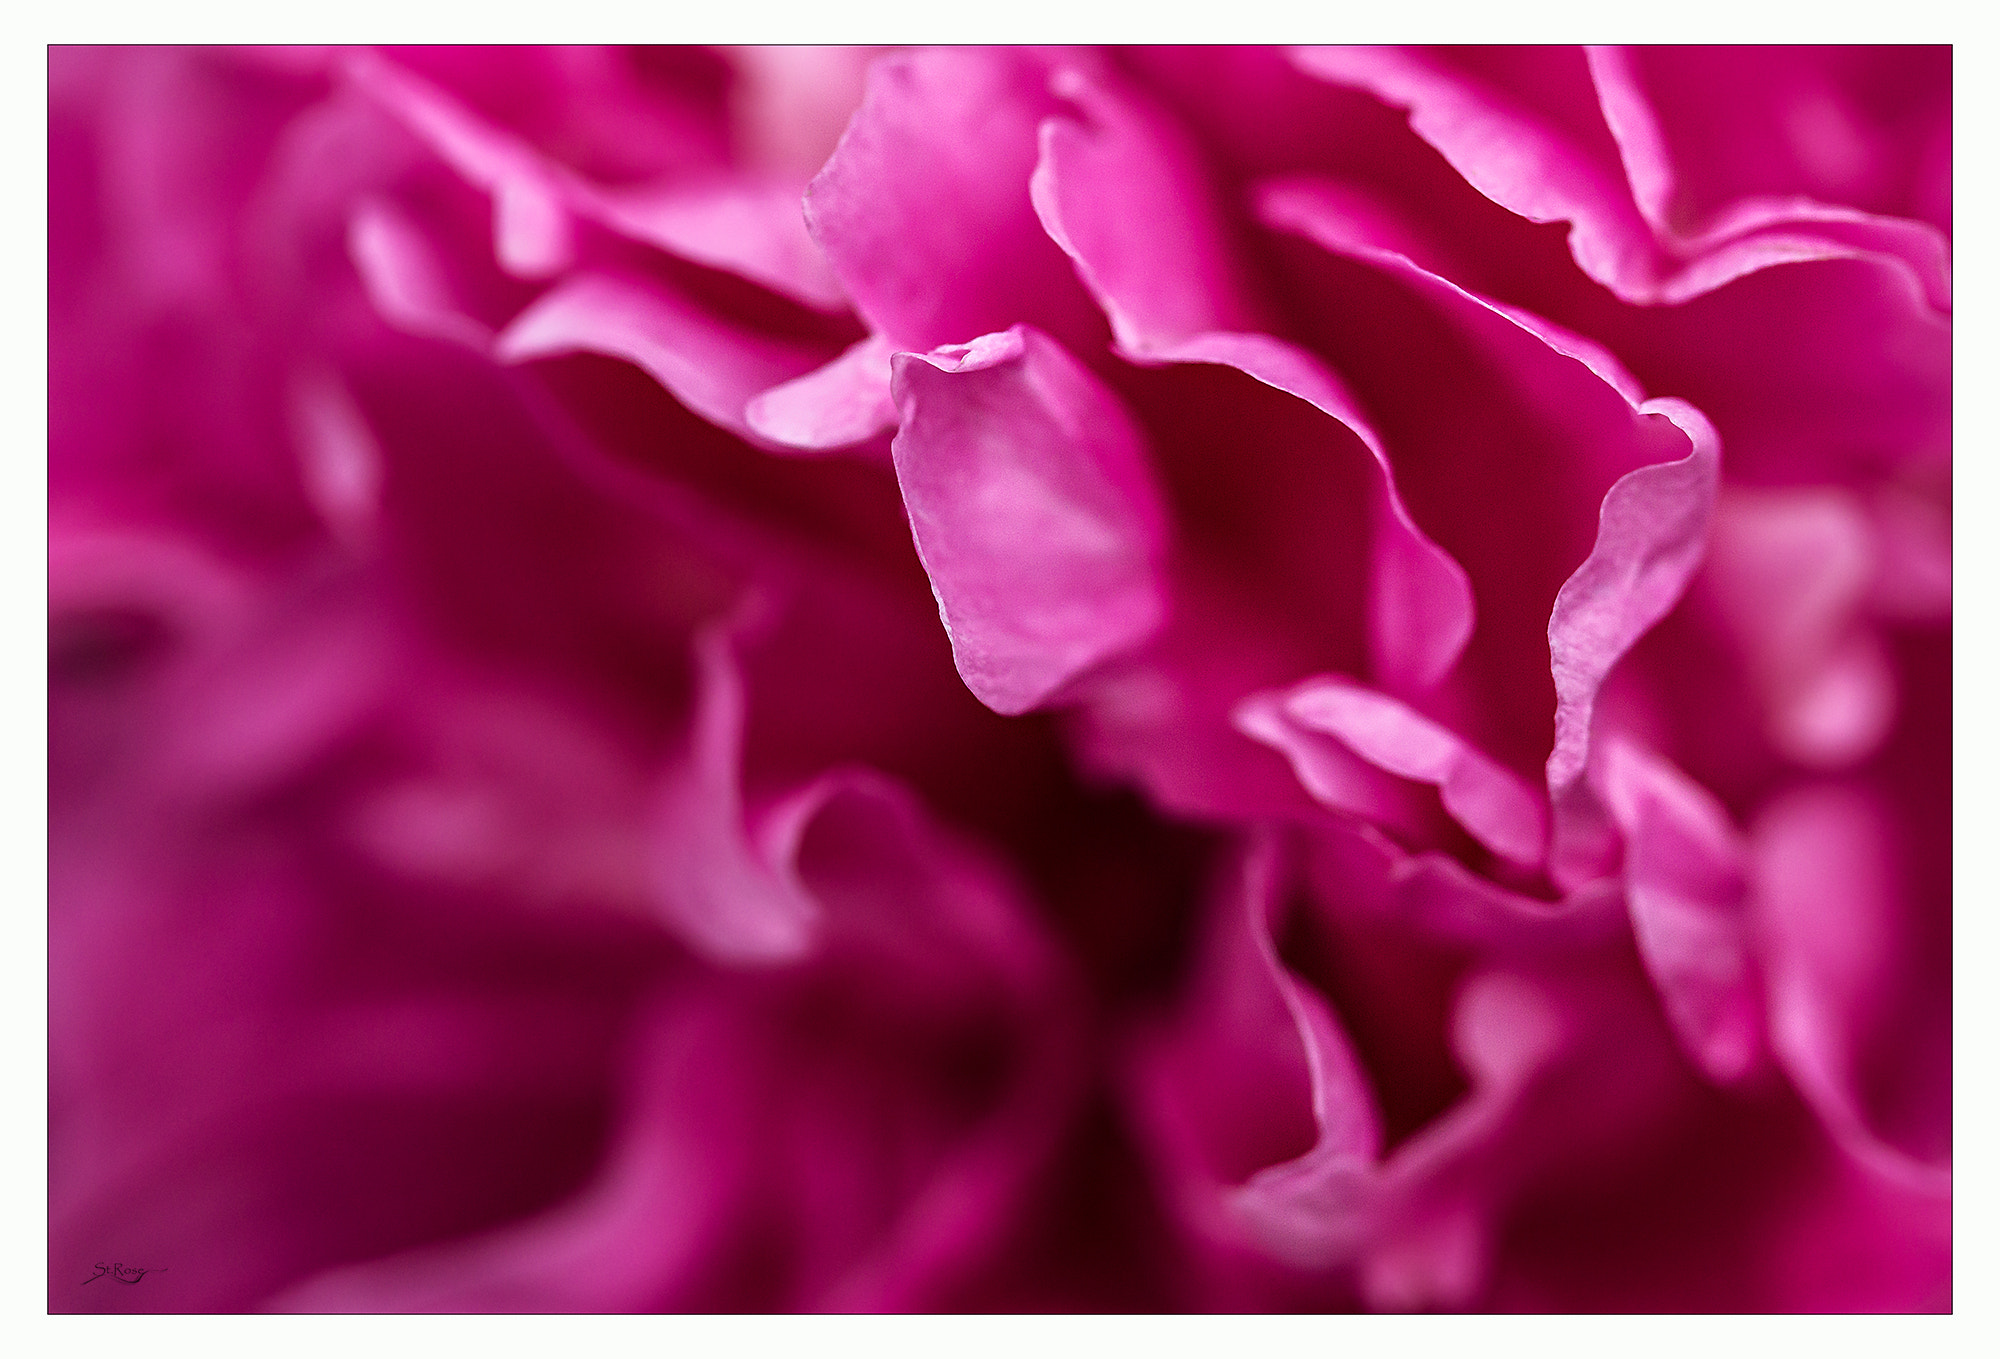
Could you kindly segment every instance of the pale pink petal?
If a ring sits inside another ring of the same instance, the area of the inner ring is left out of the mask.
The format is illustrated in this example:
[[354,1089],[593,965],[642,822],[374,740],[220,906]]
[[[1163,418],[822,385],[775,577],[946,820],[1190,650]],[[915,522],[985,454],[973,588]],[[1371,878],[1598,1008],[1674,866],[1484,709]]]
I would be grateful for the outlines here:
[[864,94],[866,71],[880,50],[864,47],[790,46],[772,44],[729,48],[726,54],[737,74],[730,91],[732,131],[741,156],[772,174],[803,184],[826,163]]
[[1712,795],[1660,758],[1626,741],[1613,741],[1605,753],[1600,793],[1624,839],[1626,893],[1639,952],[1662,995],[1677,1036],[1702,1069],[1717,1080],[1730,1081],[1750,1073],[1762,1053],[1762,1006],[1745,909],[1746,851],[1742,839]]
[[1054,341],[1025,326],[928,355],[897,355],[893,383],[904,423],[893,445],[895,465],[919,555],[930,577],[960,673],[974,694],[997,711],[1013,715],[1040,705],[1081,672],[1146,640],[1159,626],[1166,608],[1160,565],[1165,548],[1165,521],[1141,436],[1116,399]]
[[833,312],[843,308],[846,300],[822,253],[807,233],[799,191],[781,184],[729,180],[689,183],[670,181],[658,184],[590,190],[583,198],[596,218],[631,238],[653,244],[680,258],[730,272],[813,307]]
[[852,447],[896,426],[896,405],[890,386],[890,359],[894,348],[880,335],[869,335],[820,368],[758,394],[749,401],[744,415],[751,431],[771,443],[802,451],[818,451]]
[[815,348],[754,335],[720,321],[675,294],[663,284],[595,271],[579,271],[564,279],[508,325],[496,342],[495,353],[502,361],[517,362],[583,351],[626,359],[645,370],[694,413],[746,437],[754,437],[743,412],[751,396],[806,372],[820,355]]
[[1720,445],[1712,427],[1700,412],[1676,399],[1647,401],[1638,411],[1685,437],[1691,448],[1683,458],[1642,468],[1621,478],[1604,497],[1596,546],[1558,594],[1548,627],[1549,651],[1557,695],[1555,742],[1547,764],[1548,787],[1557,813],[1553,869],[1559,881],[1575,882],[1589,875],[1601,851],[1593,842],[1595,814],[1582,781],[1589,755],[1591,723],[1598,692],[1615,663],[1678,602],[1703,557],[1719,478]]
[[[1390,697],[1336,676],[1324,676],[1304,681],[1277,698],[1277,711],[1292,729],[1330,737],[1369,765],[1401,778],[1438,787],[1445,810],[1485,846],[1526,869],[1539,867],[1545,850],[1548,820],[1536,793],[1520,778],[1491,760],[1454,733]],[[1286,748],[1304,780],[1308,775],[1299,755]]]

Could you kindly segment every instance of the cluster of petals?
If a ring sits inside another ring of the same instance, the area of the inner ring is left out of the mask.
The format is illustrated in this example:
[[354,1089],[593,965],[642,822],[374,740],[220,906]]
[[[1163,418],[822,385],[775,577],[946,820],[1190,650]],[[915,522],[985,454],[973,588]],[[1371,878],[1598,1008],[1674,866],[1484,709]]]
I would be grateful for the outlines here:
[[[1928,49],[55,50],[50,74],[50,1307],[55,1310],[1941,1309],[1950,1307],[1950,52]],[[108,1259],[164,1270],[129,1286],[81,1285]]]

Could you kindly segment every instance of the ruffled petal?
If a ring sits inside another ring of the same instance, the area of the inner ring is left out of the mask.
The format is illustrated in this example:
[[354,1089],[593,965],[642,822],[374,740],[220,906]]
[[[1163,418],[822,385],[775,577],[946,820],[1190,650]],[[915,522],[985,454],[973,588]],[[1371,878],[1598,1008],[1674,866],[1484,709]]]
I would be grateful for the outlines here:
[[1520,778],[1494,762],[1446,728],[1389,697],[1335,676],[1305,680],[1285,693],[1251,700],[1238,714],[1247,732],[1284,750],[1309,788],[1335,808],[1369,816],[1369,804],[1347,805],[1337,781],[1327,777],[1325,747],[1312,742],[1310,734],[1328,738],[1370,766],[1398,777],[1437,787],[1446,812],[1489,849],[1525,869],[1539,868],[1545,851],[1548,818],[1537,794]]
[[[1808,250],[1843,246],[1828,258],[1855,252],[1897,258],[1918,277],[1931,306],[1950,309],[1948,244],[1935,224],[1908,219],[1936,207],[1913,183],[1941,132],[1948,136],[1948,71],[1939,71],[1942,49],[1764,50],[1753,63],[1728,50],[1591,48],[1586,51],[1607,124],[1617,139],[1635,200],[1662,240],[1688,256],[1715,251],[1729,241],[1730,266],[1703,269],[1719,281]],[[1866,99],[1899,105],[1892,118],[1870,118],[1859,107]],[[1731,239],[1779,228],[1754,244]],[[1685,282],[1669,291],[1691,296]]]
[[1680,600],[1705,551],[1719,474],[1720,444],[1705,417],[1684,402],[1663,398],[1639,409],[1684,434],[1692,446],[1684,458],[1629,472],[1605,495],[1596,547],[1558,594],[1547,632],[1557,695],[1555,744],[1548,761],[1548,784],[1557,819],[1554,869],[1559,881],[1586,875],[1598,851],[1590,845],[1596,813],[1584,804],[1582,779],[1589,757],[1591,721],[1599,689],[1617,661]]
[[496,357],[507,363],[581,352],[604,354],[630,361],[645,370],[694,413],[747,438],[756,438],[744,415],[752,396],[806,371],[821,357],[818,350],[744,332],[717,320],[660,284],[598,271],[575,272],[537,299],[502,332],[495,343]]
[[1677,1036],[1701,1068],[1716,1080],[1731,1081],[1750,1073],[1762,1055],[1762,1003],[1745,905],[1747,877],[1746,847],[1711,794],[1660,758],[1625,741],[1610,743],[1603,763],[1602,796],[1624,840],[1626,893],[1639,952],[1663,997]]
[[1229,366],[1274,390],[1297,397],[1344,425],[1368,451],[1376,466],[1369,491],[1370,573],[1365,611],[1370,661],[1385,684],[1417,692],[1435,685],[1457,662],[1474,628],[1473,592],[1462,567],[1415,524],[1396,486],[1389,458],[1356,402],[1327,369],[1308,354],[1269,335],[1209,332],[1154,347],[1139,360],[1154,365],[1206,363]]
[[[1593,91],[1579,54],[1549,54],[1516,49],[1522,60],[1540,66],[1532,88],[1502,89],[1457,69],[1435,54],[1388,48],[1326,48],[1299,50],[1293,58],[1302,69],[1322,79],[1359,87],[1410,113],[1411,126],[1483,194],[1534,222],[1570,221],[1570,247],[1583,272],[1633,300],[1648,300],[1655,287],[1655,249],[1650,232],[1627,192],[1615,148],[1598,118]],[[1532,110],[1514,101],[1521,94],[1540,94],[1543,106]]]
[[1265,330],[1193,148],[1161,112],[1146,105],[1136,93],[1072,67],[1059,70],[1050,86],[1068,107],[1040,124],[1040,155],[1030,185],[1032,201],[1044,227],[1075,264],[1079,276],[1109,318],[1117,345],[1129,356],[1140,356],[1202,332]]
[[739,772],[744,718],[743,688],[727,632],[713,627],[697,637],[698,692],[686,751],[659,788],[653,819],[654,873],[658,904],[668,923],[695,949],[720,963],[759,965],[796,961],[811,949],[823,915],[821,905],[752,845],[744,818]]
[[1770,1043],[1778,1061],[1842,1148],[1868,1171],[1893,1185],[1943,1201],[1950,1195],[1950,1157],[1947,1001],[1921,982],[1918,933],[1895,863],[1896,852],[1882,810],[1866,792],[1849,784],[1799,788],[1768,806],[1751,827],[1752,907],[1769,995]]
[[904,423],[893,444],[895,464],[918,552],[929,574],[960,673],[973,693],[997,711],[1013,715],[1040,705],[1086,669],[1145,641],[1160,624],[1166,608],[1161,571],[1166,522],[1140,435],[1116,399],[1049,338],[1025,326],[926,356],[897,355],[894,384]]
[[897,410],[890,384],[891,344],[880,335],[871,335],[856,342],[835,359],[806,374],[756,395],[749,402],[744,416],[752,433],[771,443],[807,453],[852,447],[896,426]]
[[726,180],[692,184],[672,180],[652,185],[591,189],[584,200],[594,218],[636,240],[653,244],[679,258],[731,272],[789,298],[824,311],[839,311],[846,300],[824,257],[806,229],[798,190],[781,184]]
[[897,54],[877,60],[868,70],[866,96],[829,162],[807,189],[807,222],[860,315],[898,350],[924,352],[1029,322],[1067,341],[1091,333],[1090,306],[1068,262],[1037,222],[1027,187],[1036,162],[1037,125],[1054,108],[1042,59],[1029,52],[958,49]]

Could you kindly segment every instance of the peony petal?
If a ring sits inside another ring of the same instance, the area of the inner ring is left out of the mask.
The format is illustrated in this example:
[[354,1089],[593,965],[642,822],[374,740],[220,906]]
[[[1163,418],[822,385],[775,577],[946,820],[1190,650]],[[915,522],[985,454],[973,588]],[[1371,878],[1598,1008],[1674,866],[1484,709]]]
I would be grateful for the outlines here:
[[[1663,242],[1682,256],[1709,253],[1733,238],[1778,227],[1790,229],[1731,249],[1737,260],[1725,270],[1710,263],[1702,290],[1786,257],[1778,241],[1789,236],[1793,250],[1814,242],[1824,259],[1871,253],[1899,260],[1917,277],[1932,307],[1950,310],[1948,243],[1935,225],[1904,219],[1920,210],[1914,196],[1891,187],[1909,182],[1928,145],[1928,130],[1900,145],[1859,109],[1858,87],[1901,85],[1928,108],[1917,120],[1948,123],[1948,71],[1937,71],[1939,50],[1911,49],[1904,53],[1794,49],[1761,51],[1753,62],[1728,50],[1591,48],[1586,51],[1607,124],[1617,139],[1635,199]],[[1686,282],[1669,284],[1667,301],[1694,294]]]
[[1731,1082],[1751,1072],[1762,1053],[1762,1001],[1755,974],[1745,907],[1747,850],[1724,810],[1709,793],[1659,757],[1620,739],[1608,744],[1603,764],[1602,797],[1624,839],[1627,897],[1639,952],[1661,993],[1677,1036],[1700,1067],[1714,1079]]
[[1302,1265],[1324,1265],[1351,1257],[1361,1243],[1372,1195],[1372,1172],[1383,1142],[1380,1122],[1362,1065],[1328,1004],[1317,993],[1300,983],[1280,961],[1273,940],[1273,865],[1255,860],[1245,868],[1250,936],[1267,975],[1291,1017],[1304,1052],[1317,1138],[1311,1150],[1297,1159],[1262,1169],[1231,1196],[1232,1208],[1245,1217],[1269,1250]]
[[[1453,54],[1380,48],[1299,50],[1293,60],[1320,79],[1364,89],[1411,114],[1411,126],[1486,196],[1534,222],[1569,221],[1571,250],[1584,272],[1630,303],[1683,302],[1774,264],[1878,256],[1907,271],[1935,307],[1949,307],[1948,265],[1943,237],[1927,223],[1899,221],[1799,197],[1736,197],[1715,206],[1708,221],[1693,222],[1680,202],[1665,133],[1627,58],[1607,48],[1581,53],[1523,48]],[[1710,80],[1684,75],[1683,88],[1701,92],[1696,107],[1709,102]],[[1728,141],[1759,118],[1726,124]]]
[[389,204],[378,201],[360,204],[348,220],[348,252],[377,311],[391,324],[409,333],[455,343],[482,353],[489,351],[495,332],[471,316],[457,296],[441,260],[421,229]]
[[533,148],[487,122],[444,91],[408,71],[370,53],[358,53],[348,60],[348,78],[397,118],[469,182],[493,195],[495,256],[505,270],[522,277],[545,278],[565,270],[574,261],[575,243],[570,214],[556,173]]
[[[1935,995],[1911,996],[1910,909],[1900,890],[1882,809],[1865,793],[1849,784],[1800,788],[1768,805],[1751,829],[1752,905],[1768,988],[1770,1040],[1776,1058],[1842,1148],[1873,1175],[1910,1191],[1941,1198],[1949,1196],[1949,1080],[1934,1068],[1941,1028],[1948,1024]],[[1933,1016],[1926,1042],[1907,1052],[1889,1043],[1911,1002]],[[1914,1113],[1898,1106],[1898,1087],[1918,1090]],[[1888,1136],[1884,1115],[1898,1117],[1900,1137]],[[1926,1079],[1941,1090],[1923,1090]]]
[[1604,497],[1596,546],[1558,594],[1548,627],[1551,668],[1557,692],[1556,737],[1546,771],[1557,820],[1553,869],[1559,881],[1576,882],[1588,875],[1598,851],[1591,843],[1593,816],[1582,781],[1589,754],[1591,720],[1599,688],[1619,658],[1678,602],[1703,556],[1719,478],[1720,443],[1705,416],[1682,401],[1664,399],[1646,403],[1638,410],[1682,432],[1692,446],[1685,458],[1628,472]]
[[871,64],[865,97],[834,154],[806,191],[806,219],[858,313],[896,348],[920,352],[971,340],[1025,320],[1066,339],[1091,332],[1091,307],[1066,259],[1037,222],[1029,194],[1039,120],[1054,109],[1041,60],[1031,53],[957,48],[891,55]]
[[[1536,794],[1521,779],[1492,761],[1452,732],[1392,698],[1336,676],[1323,676],[1302,682],[1277,699],[1278,715],[1294,730],[1329,736],[1362,760],[1397,777],[1437,786],[1445,809],[1486,847],[1528,870],[1540,866],[1547,836],[1546,815]],[[1310,787],[1296,740],[1283,747]]]
[[[1629,197],[1610,137],[1593,146],[1586,119],[1533,112],[1435,55],[1388,48],[1324,48],[1297,51],[1294,58],[1300,68],[1324,80],[1365,89],[1391,105],[1409,110],[1412,128],[1439,151],[1475,188],[1505,207],[1535,222],[1570,221],[1570,249],[1586,274],[1632,300],[1647,300],[1654,287],[1655,249],[1650,231]],[[1591,97],[1586,72],[1565,72]],[[1546,94],[1562,83],[1559,79],[1541,89]]]
[[1877,749],[1894,721],[1898,700],[1896,680],[1865,610],[1878,572],[1874,530],[1862,506],[1845,491],[1828,488],[1791,491],[1730,490],[1718,501],[1713,540],[1700,584],[1746,663],[1771,743],[1788,758],[1813,768],[1836,768],[1858,762]]
[[755,438],[743,414],[750,397],[808,370],[819,356],[815,349],[750,334],[715,319],[659,284],[602,272],[580,271],[563,280],[516,318],[497,339],[494,352],[505,363],[579,352],[599,353],[628,360],[645,370],[693,412],[744,437]]
[[[1683,402],[1644,402],[1638,382],[1603,347],[1528,313],[1481,298],[1369,241],[1364,227],[1313,182],[1293,180],[1263,184],[1256,192],[1261,217],[1351,262],[1322,281],[1339,289],[1328,305],[1354,311],[1339,317],[1347,333],[1364,324],[1410,327],[1404,345],[1462,343],[1473,360],[1494,365],[1491,386],[1412,371],[1406,360],[1392,369],[1342,335],[1340,360],[1380,379],[1374,390],[1404,487],[1438,538],[1468,570],[1482,610],[1466,659],[1479,676],[1485,727],[1474,734],[1482,747],[1520,768],[1550,680],[1526,670],[1530,651],[1554,656],[1554,727],[1557,872],[1566,889],[1600,873],[1604,865],[1583,862],[1564,846],[1563,787],[1576,774],[1561,763],[1580,756],[1587,725],[1573,730],[1579,694],[1594,692],[1615,659],[1671,606],[1700,555],[1719,453],[1708,421]],[[1604,607],[1633,605],[1633,616],[1620,624],[1607,615],[1588,622],[1608,648],[1595,675],[1579,672],[1572,631],[1594,582]],[[1464,482],[1493,475],[1494,466],[1511,469],[1507,492],[1524,501],[1522,476],[1545,488],[1519,517],[1500,520],[1483,512]],[[1441,417],[1426,377],[1457,381],[1475,393]],[[1590,499],[1604,486],[1591,556],[1584,556]],[[1695,451],[1676,464],[1656,461],[1686,438]],[[1405,301],[1411,294],[1445,324],[1437,329]],[[1397,283],[1393,294],[1353,265]],[[1581,556],[1584,563],[1565,581],[1556,572]],[[1534,636],[1524,625],[1549,600]],[[1613,552],[1637,558],[1614,568]],[[1658,513],[1680,498],[1682,513]],[[1557,652],[1542,651],[1560,633]]]
[[[491,1234],[322,1275],[284,1298],[283,1307],[338,1310],[508,1308],[563,1311],[742,1306],[741,1297],[793,1296],[802,1306],[843,1311],[931,1308],[1005,1240],[1028,1185],[1054,1151],[1085,1072],[1072,1036],[1074,996],[1017,888],[986,856],[936,825],[907,791],[879,774],[859,769],[832,772],[779,801],[761,818],[756,851],[776,876],[814,898],[821,911],[817,950],[805,964],[749,988],[711,975],[679,978],[655,1006],[632,1077],[638,1095],[594,1184],[557,1209]],[[952,1117],[932,1060],[951,1060],[954,1028],[989,1039],[999,1020],[1009,1053],[978,1118]],[[715,1275],[713,1259],[755,1242],[761,1214],[777,1214],[794,1246],[780,1276],[745,1282]],[[837,1009],[824,1004],[833,987],[846,990]]]
[[840,311],[846,300],[825,258],[806,230],[799,192],[781,184],[729,181],[690,184],[668,181],[655,185],[594,189],[585,196],[594,217],[633,239],[650,243],[681,259],[725,270],[820,310]]
[[1213,363],[1235,368],[1271,388],[1298,397],[1346,426],[1373,456],[1376,474],[1370,508],[1373,532],[1367,610],[1370,658],[1378,674],[1393,687],[1421,690],[1436,684],[1458,660],[1475,624],[1471,585],[1457,562],[1417,527],[1397,490],[1389,458],[1358,406],[1333,375],[1307,353],[1267,335],[1210,332],[1159,345],[1138,360],[1154,364]]
[[774,444],[806,452],[852,447],[896,426],[898,413],[890,385],[891,344],[880,335],[869,335],[820,368],[754,396],[747,405],[745,419],[753,433]]
[[662,782],[654,814],[654,879],[660,910],[679,935],[701,953],[723,964],[752,965],[793,962],[809,953],[821,924],[822,908],[796,882],[779,873],[751,845],[744,822],[738,771],[745,708],[742,685],[727,632],[711,627],[695,639],[698,691],[688,749]]
[[1178,1191],[1176,1207],[1199,1237],[1221,1248],[1253,1242],[1282,1258],[1311,1268],[1353,1257],[1368,1221],[1370,1180],[1381,1136],[1379,1116],[1352,1050],[1323,999],[1297,983],[1277,957],[1270,935],[1284,870],[1276,841],[1262,837],[1244,848],[1232,865],[1205,934],[1199,973],[1176,1021],[1141,1046],[1136,1086],[1153,1152]]
[[655,1021],[644,1045],[640,1099],[595,1180],[580,1195],[544,1214],[486,1234],[321,1273],[288,1291],[273,1304],[274,1310],[313,1312],[509,1312],[634,1311],[654,1307],[697,1271],[716,1241],[725,1238],[750,1182],[753,1105],[740,1034],[732,1031],[726,1011],[703,995]]
[[1244,699],[1231,714],[1232,725],[1241,733],[1279,752],[1289,763],[1300,785],[1324,806],[1412,839],[1421,839],[1423,832],[1421,813],[1405,788],[1384,775],[1382,768],[1327,731],[1298,720],[1289,712],[1286,693],[1261,692]]
[[1115,398],[1047,336],[1020,326],[927,356],[897,355],[893,383],[903,422],[892,451],[916,546],[932,583],[960,673],[974,694],[997,711],[1013,715],[1041,705],[1077,674],[1151,637],[1166,613],[1161,563],[1165,547],[1164,515],[1146,463],[1145,444]]
[[1202,332],[1263,330],[1192,145],[1162,113],[1146,105],[1135,92],[1073,68],[1064,68],[1050,83],[1068,109],[1040,124],[1040,156],[1029,188],[1042,225],[1072,260],[1082,281],[1109,317],[1117,344],[1129,355],[1140,356]]

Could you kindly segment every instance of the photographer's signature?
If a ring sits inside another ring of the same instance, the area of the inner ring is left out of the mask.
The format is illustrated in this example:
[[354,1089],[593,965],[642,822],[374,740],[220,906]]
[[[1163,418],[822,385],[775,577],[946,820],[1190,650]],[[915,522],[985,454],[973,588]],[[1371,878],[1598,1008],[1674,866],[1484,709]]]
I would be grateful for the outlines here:
[[141,1268],[119,1263],[108,1264],[98,1261],[94,1267],[96,1271],[91,1278],[83,1281],[84,1286],[106,1276],[128,1285],[134,1285],[140,1282],[147,1274],[165,1272],[165,1267],[149,1268]]

